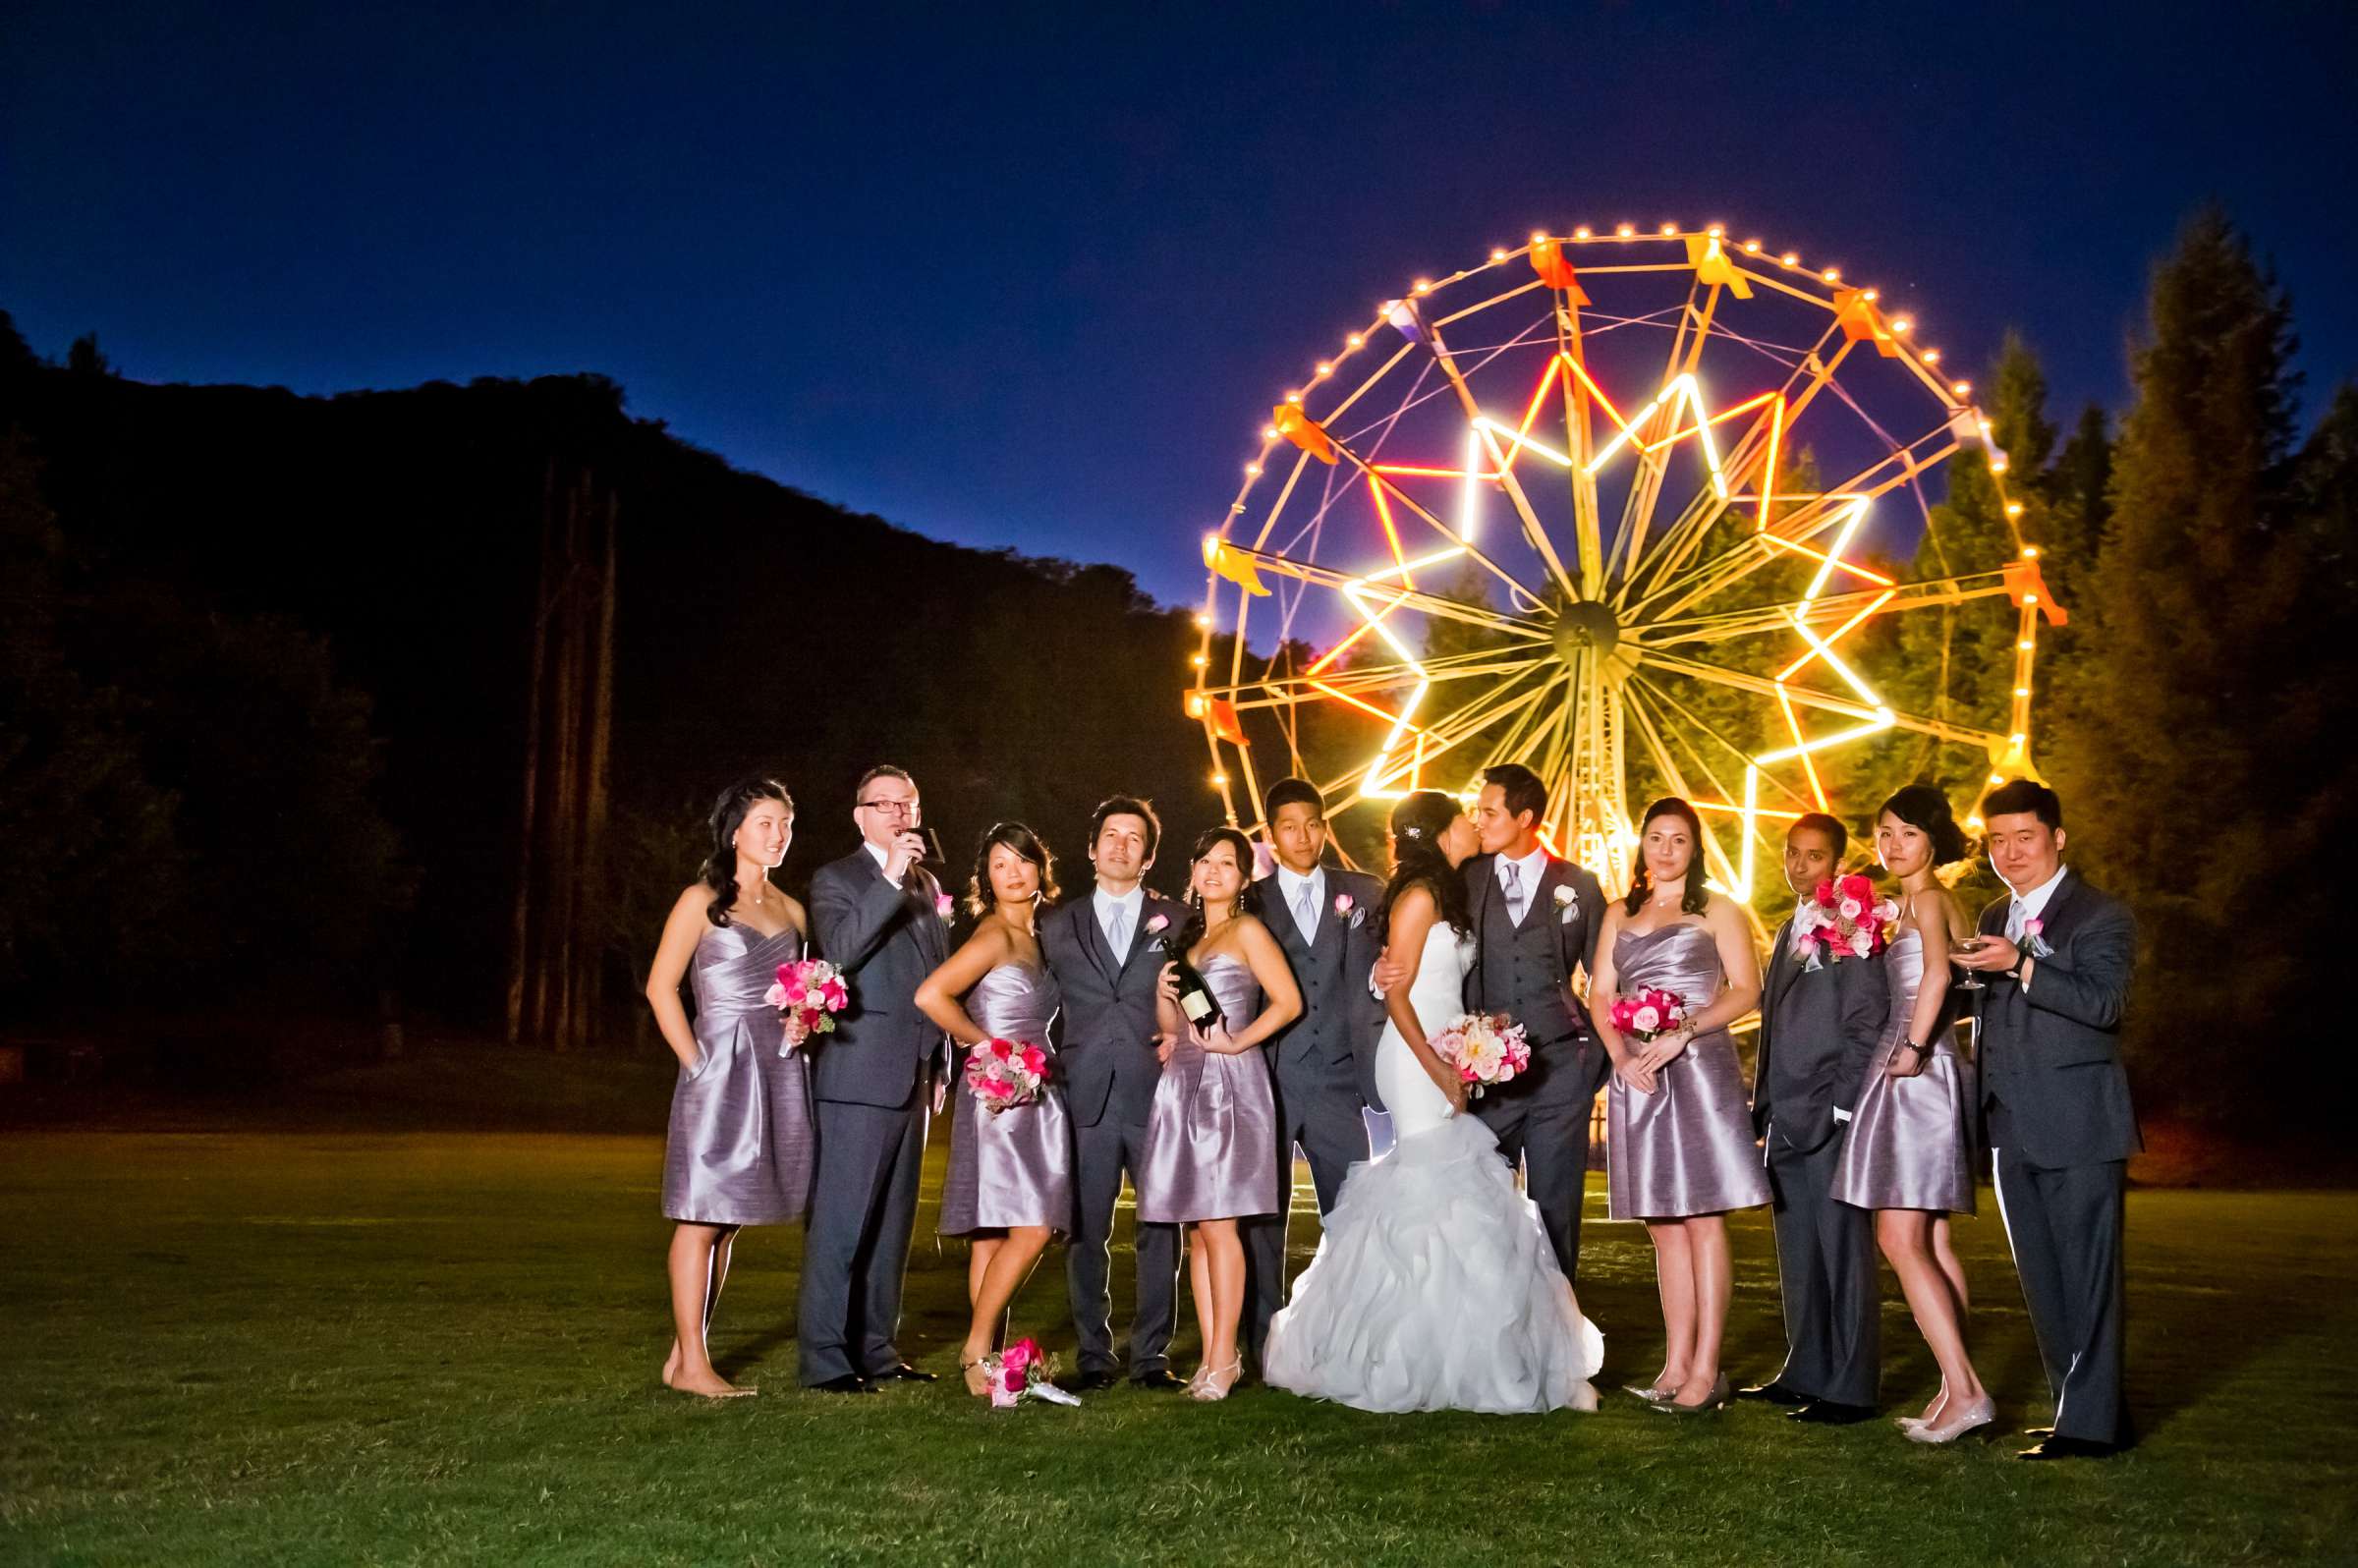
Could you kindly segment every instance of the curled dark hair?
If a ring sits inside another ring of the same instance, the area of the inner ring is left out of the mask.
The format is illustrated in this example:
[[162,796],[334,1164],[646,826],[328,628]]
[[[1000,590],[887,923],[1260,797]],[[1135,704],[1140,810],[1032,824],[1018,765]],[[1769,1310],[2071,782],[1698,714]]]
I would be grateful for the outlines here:
[[[1684,914],[1704,914],[1708,909],[1711,895],[1702,873],[1704,839],[1699,815],[1691,805],[1679,797],[1663,797],[1653,802],[1645,812],[1639,829],[1640,839],[1655,820],[1666,816],[1676,816],[1688,826],[1693,849],[1683,881],[1680,908]],[[1644,907],[1653,890],[1652,876],[1641,850],[1630,889],[1624,901],[1625,915],[1635,917]]]
[[1040,885],[1035,903],[1053,902],[1060,894],[1053,873],[1054,856],[1036,832],[1023,822],[1005,821],[990,826],[980,839],[966,901],[970,912],[978,918],[990,912],[995,903],[989,876],[989,864],[992,850],[1003,846],[1039,869]]
[[1879,818],[1885,813],[1925,833],[1930,841],[1932,864],[1937,867],[1964,860],[1969,852],[1963,829],[1954,820],[1950,804],[1942,791],[1927,783],[1913,783],[1893,793],[1879,810]]
[[721,793],[708,815],[711,847],[702,868],[701,881],[713,893],[707,908],[707,920],[715,926],[724,927],[730,924],[728,912],[738,896],[735,838],[747,814],[759,802],[773,801],[783,806],[791,818],[794,809],[791,797],[783,786],[767,776],[755,775],[735,783]]
[[1254,876],[1256,858],[1251,841],[1238,828],[1219,824],[1201,833],[1190,851],[1190,884],[1184,901],[1190,914],[1178,937],[1176,951],[1185,953],[1206,935],[1207,922],[1203,901],[1193,886],[1193,867],[1222,842],[1231,846],[1244,878],[1232,913],[1239,915],[1259,915],[1261,907],[1259,883]]
[[1449,863],[1439,839],[1463,810],[1456,799],[1438,791],[1422,790],[1409,793],[1396,804],[1388,819],[1393,839],[1393,868],[1376,914],[1378,931],[1387,932],[1390,915],[1398,900],[1414,887],[1424,886],[1432,896],[1442,920],[1463,934],[1473,929],[1470,903],[1461,869]]
[[1090,827],[1090,847],[1092,855],[1106,822],[1112,815],[1125,814],[1138,816],[1146,826],[1146,853],[1151,860],[1157,851],[1162,824],[1151,802],[1119,793],[1101,802],[1093,814]]

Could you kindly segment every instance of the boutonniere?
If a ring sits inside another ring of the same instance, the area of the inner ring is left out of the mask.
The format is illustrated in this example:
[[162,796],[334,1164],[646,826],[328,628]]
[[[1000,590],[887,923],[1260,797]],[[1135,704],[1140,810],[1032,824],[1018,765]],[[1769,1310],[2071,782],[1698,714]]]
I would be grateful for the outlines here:
[[944,922],[952,921],[954,911],[954,901],[948,893],[944,892],[936,895],[934,902],[935,914]]
[[2025,921],[2023,930],[2028,952],[2035,958],[2044,959],[2051,956],[2054,949],[2043,939],[2044,921],[2035,917]]
[[1569,924],[1578,914],[1578,894],[1575,888],[1561,884],[1552,891],[1553,908],[1558,912],[1559,924]]
[[1158,935],[1168,928],[1169,923],[1167,916],[1157,913],[1150,918],[1145,924],[1145,931],[1151,935]]
[[1332,906],[1334,914],[1345,921],[1349,928],[1358,928],[1365,921],[1365,914],[1357,908],[1355,899],[1348,892],[1336,894]]

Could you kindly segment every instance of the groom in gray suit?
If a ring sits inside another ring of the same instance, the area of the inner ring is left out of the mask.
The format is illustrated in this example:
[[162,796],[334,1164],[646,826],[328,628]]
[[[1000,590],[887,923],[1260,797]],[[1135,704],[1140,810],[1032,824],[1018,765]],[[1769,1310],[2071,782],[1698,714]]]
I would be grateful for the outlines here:
[[1464,1000],[1470,1010],[1505,1013],[1525,1028],[1532,1052],[1531,1071],[1475,1101],[1475,1111],[1496,1136],[1504,1159],[1524,1164],[1526,1193],[1537,1207],[1564,1277],[1576,1284],[1593,1106],[1610,1066],[1572,982],[1574,971],[1590,969],[1604,916],[1603,895],[1592,871],[1547,853],[1537,834],[1549,801],[1546,788],[1535,772],[1519,763],[1503,762],[1487,767],[1474,817],[1483,853],[1468,858],[1463,868],[1479,947],[1477,963],[1465,980]]
[[1322,795],[1305,779],[1287,778],[1271,786],[1263,805],[1277,868],[1262,886],[1262,918],[1284,953],[1305,1004],[1303,1016],[1263,1043],[1277,1098],[1279,1211],[1241,1221],[1247,1257],[1247,1310],[1244,1338],[1248,1359],[1257,1359],[1272,1316],[1283,1305],[1294,1148],[1298,1143],[1308,1157],[1320,1216],[1331,1210],[1351,1164],[1370,1157],[1365,1109],[1379,1104],[1373,1083],[1374,1054],[1383,1016],[1367,983],[1382,936],[1375,925],[1383,886],[1374,875],[1320,865],[1328,837]]
[[[1790,917],[1775,932],[1763,990],[1753,1104],[1755,1132],[1764,1139],[1773,1200],[1773,1224],[1788,1355],[1772,1382],[1742,1390],[1741,1396],[1793,1407],[1792,1418],[1809,1424],[1851,1425],[1874,1417],[1880,1377],[1879,1276],[1871,1211],[1834,1201],[1831,1190],[1852,1107],[1887,1017],[1890,987],[1881,958],[1806,961],[1794,955]],[[1811,898],[1819,883],[1839,873],[1849,835],[1838,818],[1815,812],[1798,817],[1786,834],[1784,875],[1797,898]]]
[[[1135,1182],[1159,1078],[1157,997],[1163,932],[1175,940],[1186,919],[1185,907],[1143,886],[1161,829],[1150,803],[1123,795],[1101,802],[1093,818],[1091,852],[1097,884],[1090,894],[1070,898],[1038,922],[1040,947],[1063,994],[1057,1062],[1075,1141],[1075,1222],[1067,1257],[1068,1286],[1078,1338],[1079,1388],[1104,1388],[1117,1380],[1110,1321],[1110,1237],[1125,1170]],[[1184,1386],[1167,1369],[1167,1350],[1174,1328],[1180,1232],[1174,1224],[1135,1225],[1136,1302],[1131,1338],[1131,1379],[1137,1386],[1168,1390]]]
[[2000,1208],[2054,1403],[2053,1425],[2022,1458],[2038,1460],[2107,1456],[2134,1441],[2123,1390],[2123,1214],[2126,1160],[2142,1147],[2118,1045],[2135,956],[2136,930],[2128,908],[2065,869],[2061,802],[2051,789],[2018,778],[1992,791],[1982,804],[1992,867],[2013,892],[1985,909],[1973,949],[1958,961],[1987,979],[1979,1000],[1982,1108]]
[[946,1036],[914,1006],[916,988],[947,956],[938,886],[918,862],[925,852],[917,788],[905,770],[882,764],[866,773],[855,792],[855,820],[864,841],[852,854],[819,868],[812,877],[810,910],[817,952],[844,972],[850,1004],[810,1051],[817,1148],[800,1292],[800,1376],[805,1385],[830,1392],[871,1394],[884,1379],[934,1380],[906,1363],[894,1344],[926,1137]]

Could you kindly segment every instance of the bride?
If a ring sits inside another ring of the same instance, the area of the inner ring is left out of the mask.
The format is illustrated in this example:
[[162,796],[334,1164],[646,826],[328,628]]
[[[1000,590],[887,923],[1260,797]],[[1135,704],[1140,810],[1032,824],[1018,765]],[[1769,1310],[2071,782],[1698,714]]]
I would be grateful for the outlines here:
[[1381,912],[1393,955],[1413,955],[1408,977],[1390,991],[1374,1076],[1398,1137],[1395,1148],[1381,1160],[1353,1166],[1324,1227],[1318,1254],[1269,1326],[1263,1373],[1269,1385],[1380,1413],[1455,1408],[1498,1414],[1597,1407],[1592,1377],[1601,1363],[1601,1335],[1581,1314],[1531,1204],[1521,1196],[1487,1125],[1465,1112],[1468,1088],[1427,1041],[1462,1014],[1462,984],[1475,953],[1461,864],[1479,847],[1475,829],[1448,795],[1420,790],[1399,801],[1391,815],[1394,866]]

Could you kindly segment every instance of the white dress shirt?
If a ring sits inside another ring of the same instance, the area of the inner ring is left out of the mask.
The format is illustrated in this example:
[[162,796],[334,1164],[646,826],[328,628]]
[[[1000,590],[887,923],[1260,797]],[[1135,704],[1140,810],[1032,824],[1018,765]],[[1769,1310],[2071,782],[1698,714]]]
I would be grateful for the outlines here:
[[[1119,896],[1109,894],[1100,886],[1093,892],[1093,907],[1101,931],[1117,963],[1125,961],[1138,935],[1145,895],[1142,884]],[[1115,918],[1117,911],[1121,916],[1124,927],[1122,939],[1116,940]]]
[[889,872],[889,853],[871,841],[863,839],[863,846],[876,862],[880,871]]
[[[1494,868],[1502,891],[1508,889],[1508,868],[1515,868],[1517,884],[1509,903],[1509,914],[1517,925],[1521,924],[1543,877],[1547,858],[1544,845],[1520,860],[1510,860],[1502,854],[1496,856]],[[1516,897],[1520,899],[1522,908],[1515,908]]]
[[[1294,871],[1280,863],[1275,871],[1279,894],[1307,944],[1315,938],[1325,898],[1325,882],[1322,867],[1315,866],[1307,875]],[[1304,893],[1307,889],[1309,918],[1304,918]]]
[[2006,931],[2009,940],[2021,942],[2027,921],[2040,918],[2068,870],[2067,867],[2059,866],[2055,873],[2044,882],[2026,892],[2013,895],[2008,914]]

